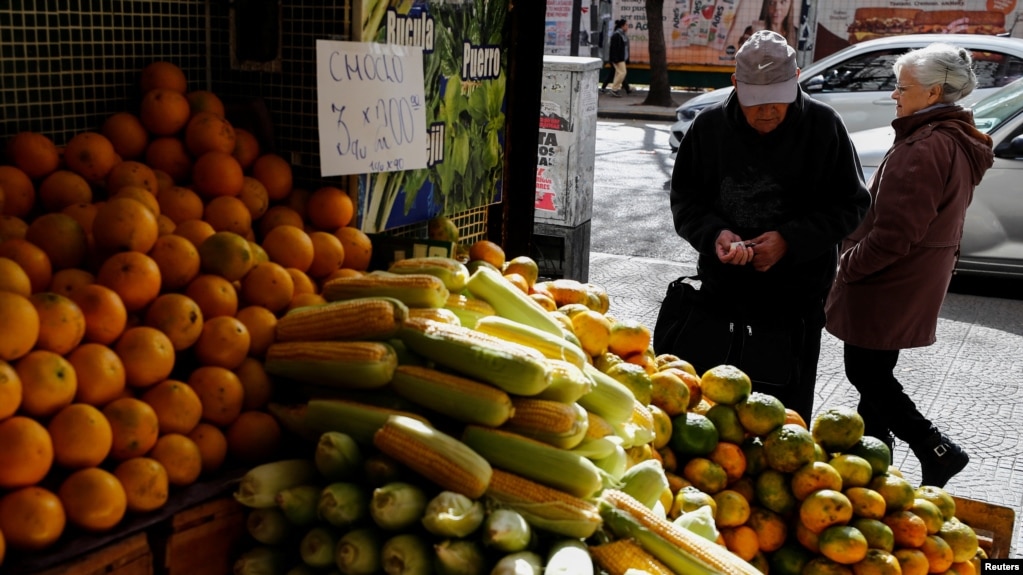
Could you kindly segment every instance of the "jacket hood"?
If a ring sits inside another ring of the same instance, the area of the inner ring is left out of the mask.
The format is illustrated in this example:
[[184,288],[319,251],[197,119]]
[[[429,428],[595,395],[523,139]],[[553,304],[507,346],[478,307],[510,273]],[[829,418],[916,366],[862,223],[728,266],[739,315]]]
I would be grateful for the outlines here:
[[984,174],[993,164],[994,155],[992,147],[993,142],[990,136],[979,131],[974,124],[972,111],[956,105],[939,107],[933,110],[901,118],[896,118],[892,123],[896,136],[895,141],[905,140],[910,143],[926,136],[936,130],[950,137],[957,142],[969,160],[973,186],[978,185]]

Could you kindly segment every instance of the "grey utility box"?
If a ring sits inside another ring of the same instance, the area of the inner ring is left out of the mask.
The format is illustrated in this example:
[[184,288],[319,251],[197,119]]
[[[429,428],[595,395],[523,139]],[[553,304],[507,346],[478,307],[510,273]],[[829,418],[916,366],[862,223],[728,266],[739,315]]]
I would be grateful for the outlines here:
[[588,232],[592,211],[593,183],[597,116],[598,78],[603,62],[598,58],[557,56],[544,56],[544,62],[539,130],[534,221],[534,236],[545,236],[560,241],[575,236],[571,249],[556,249],[564,259],[547,271],[541,266],[541,275],[588,281],[589,234],[573,233],[584,228]]

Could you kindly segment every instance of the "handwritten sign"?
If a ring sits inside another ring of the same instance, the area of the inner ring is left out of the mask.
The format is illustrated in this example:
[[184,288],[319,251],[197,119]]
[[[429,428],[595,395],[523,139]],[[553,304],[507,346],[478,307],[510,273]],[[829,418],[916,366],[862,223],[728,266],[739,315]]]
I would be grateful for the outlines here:
[[422,48],[413,46],[317,40],[317,74],[319,135],[322,176],[361,174],[419,169],[427,166],[428,133],[425,118],[425,104]]

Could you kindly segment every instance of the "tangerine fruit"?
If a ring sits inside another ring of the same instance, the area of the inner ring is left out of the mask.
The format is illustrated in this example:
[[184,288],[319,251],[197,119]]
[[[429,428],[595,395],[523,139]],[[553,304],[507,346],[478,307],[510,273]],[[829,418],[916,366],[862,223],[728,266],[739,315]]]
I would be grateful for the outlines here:
[[19,329],[6,329],[0,330],[0,360],[11,361],[24,357],[33,349],[39,337],[40,323],[38,312],[29,298],[12,292],[0,291],[0,325],[9,326],[19,325]]
[[117,460],[124,460],[145,455],[156,443],[159,432],[158,418],[153,408],[141,400],[133,397],[121,397],[112,401],[103,407],[102,411],[110,423],[113,433],[113,444],[110,455]]
[[107,344],[113,343],[121,334],[126,327],[127,319],[127,311],[121,298],[113,289],[97,283],[91,283],[74,289],[68,297],[76,304],[83,314],[85,325],[83,341]]
[[64,162],[67,168],[81,176],[90,183],[96,185],[102,184],[110,170],[122,160],[117,154],[110,140],[100,133],[92,132],[80,132],[71,138],[65,145],[63,156]]
[[104,122],[101,128],[101,132],[111,143],[116,153],[123,159],[135,159],[141,157],[144,153],[149,140],[149,135],[138,116],[128,112],[119,112],[111,115]]
[[37,486],[29,486],[6,493],[0,500],[0,532],[4,533],[5,542],[13,549],[30,552],[43,550],[54,544],[60,537],[66,525],[66,515],[62,504],[57,495],[47,489]]
[[75,370],[78,381],[74,401],[100,407],[122,396],[126,385],[126,378],[123,364],[115,352],[105,345],[97,343],[83,343],[66,357]]
[[113,440],[111,426],[100,410],[93,406],[83,403],[73,403],[60,410],[49,422],[47,428],[53,443],[54,460],[57,464],[69,469],[79,469],[98,466],[105,460],[111,449]]
[[799,506],[799,516],[802,523],[813,532],[819,534],[826,528],[833,525],[844,525],[852,519],[852,505],[846,496],[840,491],[829,489],[820,489],[808,495]]
[[345,257],[343,268],[364,271],[368,269],[372,255],[372,242],[368,235],[356,228],[352,227],[344,227],[338,229],[334,233],[340,240],[344,249]]
[[101,265],[97,274],[97,283],[107,287],[119,295],[127,312],[136,312],[143,309],[158,297],[162,283],[159,267],[155,261],[144,253],[133,251],[127,251],[113,254]]
[[15,368],[22,383],[23,391],[21,410],[25,415],[37,418],[47,418],[55,414],[64,407],[71,404],[75,396],[77,388],[77,377],[74,369],[70,362],[59,354],[51,351],[35,349],[17,361]]
[[72,205],[82,203],[91,203],[93,199],[92,187],[81,175],[69,170],[61,169],[50,173],[40,184],[37,191],[38,195],[38,200],[47,212],[58,212]]
[[51,468],[54,458],[54,449],[50,435],[43,425],[31,417],[16,415],[0,421],[0,488],[11,489],[33,485],[42,481]]
[[181,487],[190,485],[197,480],[202,471],[202,455],[197,444],[185,435],[178,433],[168,433],[160,436],[153,448],[147,455],[162,464],[167,473],[168,480],[171,485]]
[[108,531],[119,523],[127,511],[127,499],[123,486],[111,472],[95,467],[75,471],[62,482],[57,494],[63,505],[69,522],[87,531],[98,532]]
[[120,462],[114,470],[114,475],[123,486],[126,494],[127,509],[132,512],[142,513],[157,510],[165,505],[169,497],[169,483],[166,470],[161,463],[150,457],[136,457]]
[[795,424],[784,424],[768,434],[763,441],[764,452],[768,465],[773,468],[786,473],[791,473],[815,459],[814,442],[809,431]]

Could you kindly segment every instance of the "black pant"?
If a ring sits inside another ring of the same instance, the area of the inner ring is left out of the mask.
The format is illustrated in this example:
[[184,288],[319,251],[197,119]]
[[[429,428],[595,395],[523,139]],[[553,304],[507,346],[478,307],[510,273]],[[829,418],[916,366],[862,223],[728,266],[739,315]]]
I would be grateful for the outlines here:
[[932,424],[917,408],[913,400],[906,394],[902,385],[894,376],[894,370],[898,360],[899,350],[875,350],[859,347],[846,343],[844,347],[844,360],[846,376],[850,382],[860,392],[860,400],[857,409],[865,424],[865,434],[883,439],[888,437],[889,432],[912,446],[932,435]]
[[793,380],[785,385],[776,385],[754,382],[753,390],[775,396],[788,408],[794,409],[809,426],[812,421],[813,406],[815,397],[816,376],[820,353],[823,324],[823,309],[816,309],[801,315],[804,328],[801,335],[801,345],[795,349],[796,370]]

